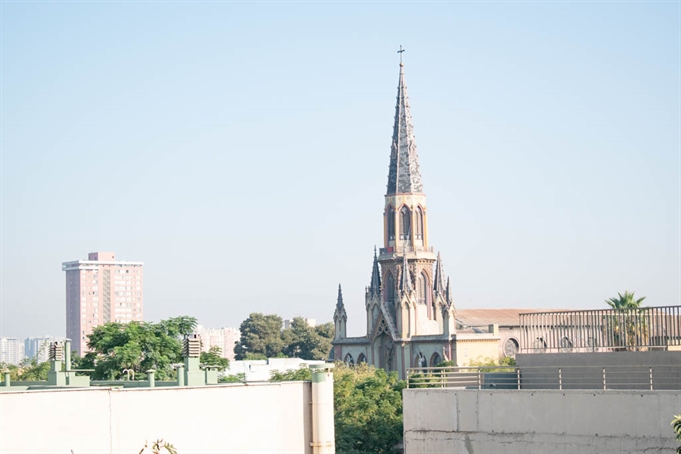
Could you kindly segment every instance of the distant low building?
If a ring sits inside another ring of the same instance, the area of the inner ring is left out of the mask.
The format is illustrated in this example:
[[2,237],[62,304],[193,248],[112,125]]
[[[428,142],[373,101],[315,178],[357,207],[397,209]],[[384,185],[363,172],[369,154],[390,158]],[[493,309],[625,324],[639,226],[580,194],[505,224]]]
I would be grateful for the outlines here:
[[273,371],[284,372],[294,370],[316,364],[325,364],[324,360],[305,360],[298,358],[270,358],[266,360],[251,360],[231,361],[229,367],[224,371],[225,376],[243,374],[246,382],[258,382],[269,381]]
[[18,365],[22,362],[25,357],[24,343],[17,338],[9,337],[2,337],[0,340],[0,362],[9,364]]
[[232,361],[235,359],[234,347],[236,342],[240,339],[240,332],[238,328],[229,327],[217,328],[207,328],[199,325],[194,332],[200,335],[202,344],[202,352],[208,352],[212,347],[219,346],[221,353],[221,357],[226,358]]
[[29,337],[24,340],[25,357],[28,359],[36,358],[37,362],[41,363],[49,360],[49,345],[54,342],[59,342],[64,340],[64,337],[47,336],[41,337]]

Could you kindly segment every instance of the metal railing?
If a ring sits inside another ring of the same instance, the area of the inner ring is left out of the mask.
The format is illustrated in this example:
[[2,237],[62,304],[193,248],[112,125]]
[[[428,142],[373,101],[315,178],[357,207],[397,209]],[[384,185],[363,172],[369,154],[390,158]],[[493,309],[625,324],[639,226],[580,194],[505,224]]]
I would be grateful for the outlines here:
[[520,329],[521,333],[520,348],[521,353],[572,352],[592,352],[626,350],[633,351],[658,350],[667,350],[669,346],[681,346],[681,306],[665,306],[623,310],[612,309],[525,313],[519,315]]
[[387,255],[396,254],[396,255],[405,253],[422,252],[433,252],[433,247],[431,246],[425,247],[421,246],[417,246],[413,247],[404,245],[406,246],[399,245],[399,246],[384,248],[379,248],[379,255]]
[[654,366],[564,366],[509,367],[499,366],[427,367],[407,369],[407,388],[449,388],[472,389],[591,389],[614,390],[681,390],[681,365],[658,365]]

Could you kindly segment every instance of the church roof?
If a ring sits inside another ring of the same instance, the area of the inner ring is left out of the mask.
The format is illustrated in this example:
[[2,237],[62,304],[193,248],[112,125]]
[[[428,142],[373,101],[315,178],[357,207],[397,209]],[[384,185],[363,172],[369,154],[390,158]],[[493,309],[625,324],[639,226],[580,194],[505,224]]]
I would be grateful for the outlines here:
[[387,189],[386,194],[413,193],[423,193],[416,145],[404,74],[404,65],[400,61],[400,70],[391,151]]
[[564,309],[526,309],[505,308],[501,309],[456,309],[456,317],[457,323],[467,326],[486,326],[490,324],[496,324],[500,326],[519,326],[519,315],[522,313],[531,313],[540,311],[549,312],[560,312]]

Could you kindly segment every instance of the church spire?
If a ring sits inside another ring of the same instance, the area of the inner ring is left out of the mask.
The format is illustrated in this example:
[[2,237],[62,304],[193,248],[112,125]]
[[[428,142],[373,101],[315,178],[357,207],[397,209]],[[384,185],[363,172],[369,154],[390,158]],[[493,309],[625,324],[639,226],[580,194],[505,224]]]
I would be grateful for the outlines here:
[[434,291],[439,294],[444,295],[445,293],[445,289],[443,271],[441,260],[441,256],[439,252],[438,253],[435,267],[434,286]]
[[342,294],[341,285],[339,282],[336,310],[340,313],[345,311]]
[[413,290],[409,268],[406,253],[403,258],[403,262],[400,283],[400,291],[406,293]]
[[404,65],[402,61],[403,48],[400,52],[400,69],[393,135],[391,149],[391,155],[387,188],[387,194],[412,193],[423,193],[417,151],[404,74]]
[[447,279],[445,295],[446,295],[446,299],[447,303],[451,305],[452,303],[450,287],[450,281],[449,276]]
[[379,267],[376,248],[375,246],[374,251],[374,257],[372,270],[371,281],[369,290],[371,295],[376,296],[380,294],[381,284],[381,280]]

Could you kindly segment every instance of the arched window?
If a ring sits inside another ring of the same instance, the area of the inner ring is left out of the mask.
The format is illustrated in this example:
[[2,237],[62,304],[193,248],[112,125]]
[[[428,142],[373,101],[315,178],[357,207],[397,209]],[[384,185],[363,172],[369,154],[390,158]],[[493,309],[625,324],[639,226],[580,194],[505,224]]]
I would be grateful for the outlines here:
[[403,206],[400,212],[400,240],[406,240],[410,239],[411,231],[411,212],[407,206]]
[[572,344],[571,340],[567,337],[563,337],[560,341],[560,348],[561,352],[568,352],[572,351],[573,344]]
[[547,348],[547,344],[543,337],[537,337],[533,342],[533,347],[535,352],[538,353],[543,353],[545,352]]
[[395,211],[393,207],[389,206],[387,210],[387,214],[388,238],[390,240],[394,240],[395,238]]
[[424,273],[420,273],[418,277],[417,286],[417,295],[419,304],[427,304],[427,300],[428,286],[427,278]]
[[424,217],[422,208],[419,206],[416,211],[416,218],[415,235],[415,239],[419,240],[423,240],[424,224]]
[[358,357],[357,363],[358,365],[367,362],[366,357],[362,352]]
[[354,366],[354,360],[351,354],[347,353],[349,354],[346,354],[344,361],[346,365],[350,366]]
[[414,363],[413,367],[419,368],[423,368],[428,367],[427,360],[425,356],[424,356],[422,352],[419,352],[416,356],[414,360]]
[[392,317],[394,322],[396,319],[395,296],[396,286],[395,281],[392,275],[389,271],[385,280],[386,284],[386,301]]
[[430,366],[433,367],[434,367],[442,363],[442,361],[440,356],[438,353],[434,353],[431,357],[430,362]]
[[515,358],[516,355],[519,349],[519,344],[516,339],[511,337],[506,340],[503,347],[503,353],[504,357]]

